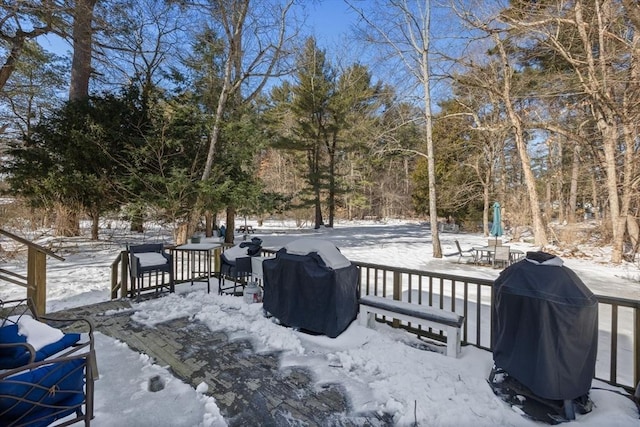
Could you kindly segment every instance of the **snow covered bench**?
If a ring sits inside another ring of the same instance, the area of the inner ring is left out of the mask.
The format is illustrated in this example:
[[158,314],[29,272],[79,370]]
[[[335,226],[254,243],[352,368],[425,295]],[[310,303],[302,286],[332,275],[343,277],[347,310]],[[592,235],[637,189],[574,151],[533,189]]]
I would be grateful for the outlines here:
[[446,352],[447,356],[456,357],[460,354],[461,342],[461,328],[463,324],[464,317],[455,313],[446,311],[431,307],[409,303],[371,295],[360,297],[360,323],[366,326],[372,326],[377,314],[419,325],[425,328],[431,328],[445,331],[447,348]]

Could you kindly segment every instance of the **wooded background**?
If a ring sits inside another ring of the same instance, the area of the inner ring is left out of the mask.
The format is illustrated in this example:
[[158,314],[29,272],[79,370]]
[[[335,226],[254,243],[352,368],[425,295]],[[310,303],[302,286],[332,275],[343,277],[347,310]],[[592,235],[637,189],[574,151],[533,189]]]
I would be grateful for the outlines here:
[[[501,202],[504,224],[516,237],[527,230],[535,244],[572,243],[572,234],[557,230],[573,230],[586,221],[592,226],[590,236],[613,246],[612,262],[619,262],[638,251],[640,80],[640,8],[634,0],[546,1],[384,0],[343,2],[354,23],[337,45],[323,46],[304,21],[321,3],[290,0],[48,0],[3,2],[0,6],[0,113],[1,145],[0,188],[14,203],[0,222],[17,224],[28,216],[66,236],[79,233],[79,219],[85,215],[93,220],[92,238],[98,238],[99,218],[116,214],[132,220],[132,228],[140,230],[147,219],[174,225],[178,243],[201,227],[209,233],[220,220],[227,224],[227,241],[232,241],[235,217],[288,216],[317,227],[333,225],[335,219],[406,217],[460,223],[463,229],[488,233],[493,202]],[[430,227],[435,257],[441,256],[438,228]]]

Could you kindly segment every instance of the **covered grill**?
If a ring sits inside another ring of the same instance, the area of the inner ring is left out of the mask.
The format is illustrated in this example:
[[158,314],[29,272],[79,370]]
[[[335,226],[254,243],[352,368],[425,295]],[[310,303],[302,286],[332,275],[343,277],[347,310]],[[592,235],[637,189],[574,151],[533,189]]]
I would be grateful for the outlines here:
[[571,269],[564,267],[561,258],[542,252],[528,252],[526,258],[504,270],[494,283],[494,294],[492,336],[493,357],[495,366],[514,378],[538,397],[545,399],[567,401],[587,396],[594,376],[597,349],[598,315],[597,300],[593,294]]
[[263,260],[264,287],[263,308],[285,325],[333,337],[340,335],[357,316],[358,306],[358,272],[356,266],[346,259],[331,242],[318,239],[299,239],[288,244],[277,253],[275,258]]

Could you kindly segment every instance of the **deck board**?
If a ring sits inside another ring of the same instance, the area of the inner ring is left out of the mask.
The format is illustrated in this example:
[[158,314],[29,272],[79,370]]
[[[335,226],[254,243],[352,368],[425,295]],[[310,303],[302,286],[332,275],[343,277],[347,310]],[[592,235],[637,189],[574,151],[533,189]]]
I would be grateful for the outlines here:
[[174,319],[150,328],[131,320],[133,310],[128,300],[114,300],[89,306],[80,307],[51,314],[90,317],[97,331],[126,343],[132,349],[152,357],[158,365],[169,367],[174,375],[195,388],[203,381],[208,385],[207,395],[214,397],[222,415],[230,426],[244,426],[249,425],[272,426],[290,425],[292,418],[300,425],[311,426],[382,426],[393,425],[392,418],[389,414],[368,413],[353,413],[343,387],[338,384],[325,384],[317,386],[310,371],[302,367],[280,368],[280,354],[276,352],[256,352],[249,340],[229,340],[224,331],[212,331],[204,324],[196,320],[184,318]]

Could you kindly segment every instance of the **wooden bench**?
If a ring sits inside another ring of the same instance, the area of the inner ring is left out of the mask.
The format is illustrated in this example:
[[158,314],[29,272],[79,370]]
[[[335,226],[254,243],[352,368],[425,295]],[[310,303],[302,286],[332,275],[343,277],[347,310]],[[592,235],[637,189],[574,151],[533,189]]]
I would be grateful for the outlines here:
[[445,331],[446,335],[446,356],[459,357],[461,346],[461,328],[463,324],[464,317],[455,313],[442,310],[432,307],[414,304],[371,295],[360,297],[360,323],[366,326],[373,327],[376,314],[383,315],[390,318],[397,319],[419,325],[425,328],[430,328]]

